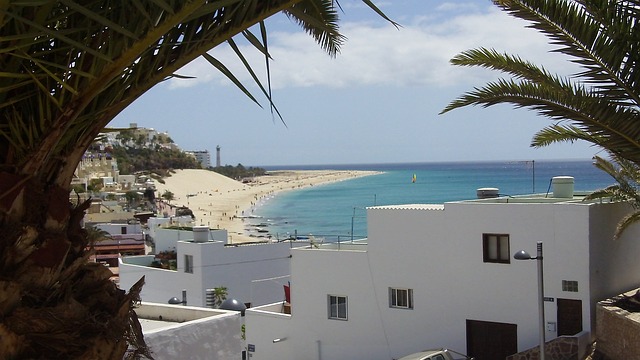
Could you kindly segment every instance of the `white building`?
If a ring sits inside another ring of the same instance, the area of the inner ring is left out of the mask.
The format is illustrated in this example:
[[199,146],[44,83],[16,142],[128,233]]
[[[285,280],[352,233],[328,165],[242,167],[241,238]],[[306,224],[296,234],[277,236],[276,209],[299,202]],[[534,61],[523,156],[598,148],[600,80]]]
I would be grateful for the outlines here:
[[97,228],[107,232],[111,235],[125,235],[130,234],[142,235],[143,233],[142,227],[140,223],[136,222],[137,223],[96,223],[92,225]]
[[205,309],[187,306],[165,305],[144,302],[134,310],[140,321],[145,341],[155,360],[189,359],[194,360],[216,360],[241,359],[244,350],[242,336],[243,319],[240,313],[236,311]]
[[196,150],[192,151],[187,152],[191,154],[192,154],[201,165],[204,169],[211,167],[211,159],[210,152],[207,150]]
[[207,226],[201,227],[196,226],[193,233],[179,230],[155,229],[156,252],[176,250],[177,256],[177,270],[172,270],[149,267],[154,260],[154,255],[125,257],[120,260],[119,267],[121,288],[128,289],[144,275],[146,280],[140,297],[145,301],[165,303],[172,297],[179,297],[183,290],[187,290],[187,303],[191,306],[207,306],[206,290],[218,287],[227,287],[228,297],[252,305],[262,305],[283,300],[284,294],[283,285],[288,283],[290,256],[289,250],[293,245],[288,242],[272,243],[226,244],[226,230],[209,230]]
[[568,193],[559,190],[554,196],[504,197],[430,205],[422,204],[372,207],[367,209],[369,238],[365,241],[291,251],[291,314],[285,314],[282,302],[246,310],[247,343],[253,350],[251,359],[394,359],[423,349],[445,347],[482,359],[497,359],[538,346],[539,326],[536,261],[515,261],[512,255],[522,249],[536,256],[536,243],[542,240],[544,253],[545,336],[548,341],[562,335],[581,334],[582,340],[594,334],[596,302],[640,285],[640,244],[637,240],[640,228],[634,225],[615,243],[612,236],[617,223],[631,208],[626,204],[616,203],[583,202],[581,196],[574,196],[572,183]]
[[[150,236],[155,239],[165,237],[171,237],[170,233],[164,233],[164,235],[156,236],[156,230],[162,230],[168,226],[187,227],[191,227],[194,225],[192,216],[168,216],[166,217],[152,217],[147,220],[147,231]],[[184,237],[181,239],[192,239],[192,235],[190,233],[189,237]],[[224,234],[225,238],[226,238],[226,233]]]

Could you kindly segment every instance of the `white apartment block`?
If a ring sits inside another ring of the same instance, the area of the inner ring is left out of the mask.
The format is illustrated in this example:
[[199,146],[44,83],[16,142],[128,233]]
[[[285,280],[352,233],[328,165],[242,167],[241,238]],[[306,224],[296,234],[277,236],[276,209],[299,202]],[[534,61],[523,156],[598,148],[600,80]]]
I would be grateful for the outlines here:
[[154,259],[154,255],[122,257],[119,264],[120,284],[121,289],[128,289],[145,275],[145,284],[141,293],[142,301],[166,304],[171,297],[180,297],[183,290],[187,290],[187,305],[203,307],[207,306],[207,289],[226,287],[228,291],[228,297],[252,305],[262,305],[284,300],[283,286],[289,282],[290,247],[298,245],[287,242],[273,243],[227,244],[226,230],[210,230],[205,226],[195,226],[193,232],[154,228],[154,239],[157,253],[169,250],[175,250],[177,254],[177,270],[155,268],[150,266]]
[[446,347],[479,359],[496,359],[539,346],[538,278],[535,261],[514,261],[513,254],[523,249],[536,257],[536,242],[543,241],[545,337],[548,341],[560,336],[577,334],[588,340],[595,334],[595,302],[640,286],[640,262],[636,260],[640,252],[640,227],[635,225],[628,229],[619,240],[613,241],[612,236],[617,223],[631,208],[626,203],[582,202],[582,196],[574,195],[572,183],[569,192],[559,188],[555,194],[521,197],[502,197],[445,203],[437,205],[421,204],[371,207],[367,209],[368,240],[291,250],[291,293],[290,314],[285,313],[283,301],[246,310],[246,333],[250,359],[308,359],[327,360],[350,359],[388,360],[426,349]]
[[201,165],[204,169],[211,167],[211,159],[210,152],[207,150],[196,150],[192,151],[188,151],[188,153],[192,154]]

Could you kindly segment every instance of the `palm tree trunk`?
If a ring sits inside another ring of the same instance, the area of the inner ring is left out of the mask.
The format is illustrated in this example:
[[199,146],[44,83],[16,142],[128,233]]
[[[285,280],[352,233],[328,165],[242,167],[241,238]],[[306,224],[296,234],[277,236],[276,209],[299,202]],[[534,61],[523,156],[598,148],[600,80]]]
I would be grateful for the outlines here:
[[90,206],[90,200],[72,209],[69,204],[68,190],[54,185],[48,185],[34,177],[0,173],[0,294],[0,338],[0,358],[113,359],[122,359],[128,349],[130,341],[136,344],[130,351],[131,355],[148,354],[133,307],[138,300],[143,278],[127,294],[110,281],[111,272],[101,264],[88,261],[91,251],[86,232],[80,225],[85,210]]

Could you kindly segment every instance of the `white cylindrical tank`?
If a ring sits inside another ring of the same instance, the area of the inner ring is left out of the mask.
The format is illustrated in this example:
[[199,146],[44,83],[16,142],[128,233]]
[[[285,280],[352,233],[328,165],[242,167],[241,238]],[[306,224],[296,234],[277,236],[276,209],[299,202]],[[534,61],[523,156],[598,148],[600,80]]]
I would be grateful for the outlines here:
[[574,178],[570,176],[557,176],[552,178],[553,198],[573,198],[574,192]]
[[477,198],[480,199],[495,198],[499,196],[499,189],[497,188],[478,188],[476,192],[477,192]]
[[194,226],[193,229],[193,238],[194,242],[207,242],[209,239],[209,227],[207,226]]

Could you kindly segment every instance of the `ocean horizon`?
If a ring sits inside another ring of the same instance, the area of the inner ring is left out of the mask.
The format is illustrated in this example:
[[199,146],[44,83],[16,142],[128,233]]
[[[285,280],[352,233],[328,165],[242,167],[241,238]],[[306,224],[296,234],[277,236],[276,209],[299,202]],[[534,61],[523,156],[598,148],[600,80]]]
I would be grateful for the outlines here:
[[489,161],[361,164],[275,166],[263,166],[266,171],[284,170],[361,170],[380,171],[379,175],[368,176],[279,193],[260,202],[251,210],[254,217],[247,222],[262,230],[260,235],[282,240],[293,236],[304,237],[312,236],[332,241],[366,237],[366,207],[384,205],[417,204],[440,204],[451,201],[475,199],[477,188],[499,188],[499,194],[512,196],[549,192],[552,178],[556,176],[573,176],[575,181],[574,191],[591,191],[603,188],[615,182],[610,176],[594,166],[593,160],[582,160]]

